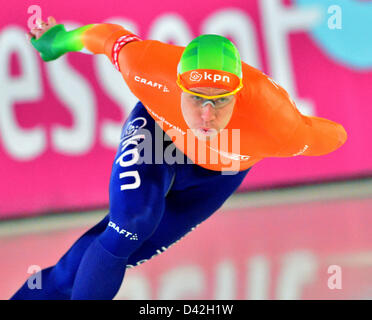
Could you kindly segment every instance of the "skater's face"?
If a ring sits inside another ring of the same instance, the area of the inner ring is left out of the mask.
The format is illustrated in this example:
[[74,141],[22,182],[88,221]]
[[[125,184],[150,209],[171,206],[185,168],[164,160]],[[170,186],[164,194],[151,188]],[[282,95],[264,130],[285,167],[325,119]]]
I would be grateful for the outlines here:
[[[231,118],[236,100],[235,94],[215,99],[206,99],[186,92],[182,92],[181,97],[181,107],[184,118],[188,126],[199,139],[206,140],[210,139],[218,134],[223,129],[227,126]],[[209,96],[214,96],[223,94],[229,92],[223,89],[202,87],[201,87],[192,89],[189,91]]]

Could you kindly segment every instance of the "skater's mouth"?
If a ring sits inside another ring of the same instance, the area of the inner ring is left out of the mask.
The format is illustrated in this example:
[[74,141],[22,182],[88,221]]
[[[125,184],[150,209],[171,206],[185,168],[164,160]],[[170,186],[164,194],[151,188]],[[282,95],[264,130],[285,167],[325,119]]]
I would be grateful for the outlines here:
[[217,130],[212,128],[206,127],[201,127],[197,130],[203,135],[207,135],[205,136],[213,135],[215,134]]

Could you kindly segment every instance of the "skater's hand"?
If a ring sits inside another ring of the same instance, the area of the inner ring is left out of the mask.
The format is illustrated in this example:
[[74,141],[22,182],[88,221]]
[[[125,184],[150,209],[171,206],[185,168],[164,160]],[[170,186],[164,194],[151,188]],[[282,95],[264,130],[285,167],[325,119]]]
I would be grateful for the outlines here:
[[35,37],[37,39],[38,39],[48,30],[57,24],[55,18],[50,16],[49,18],[48,16],[47,22],[44,22],[39,18],[36,19],[36,23],[38,24],[38,27],[33,28],[26,34],[28,40]]

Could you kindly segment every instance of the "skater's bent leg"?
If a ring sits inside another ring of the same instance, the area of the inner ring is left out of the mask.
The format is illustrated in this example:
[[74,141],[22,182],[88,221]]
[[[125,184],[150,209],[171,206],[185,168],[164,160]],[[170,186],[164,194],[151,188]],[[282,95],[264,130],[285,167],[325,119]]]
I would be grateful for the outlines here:
[[[162,192],[154,182],[148,181],[155,186],[151,192],[140,191],[141,195],[141,201],[136,200],[131,197],[123,197],[128,204],[132,200],[133,206],[129,204],[123,206],[122,210],[118,211],[113,210],[108,227],[90,246],[87,250],[80,264],[74,283],[71,299],[113,299],[120,287],[124,276],[128,258],[154,231],[157,227],[161,219],[164,209],[164,200],[162,197]],[[155,199],[151,199],[153,195]]]
[[57,286],[60,291],[67,293],[71,295],[73,283],[79,266],[81,262],[82,258],[84,254],[87,249],[91,244],[106,228],[110,219],[108,214],[101,222],[91,229],[86,232],[71,248],[59,261],[56,265],[53,271],[56,281]]
[[131,128],[124,126],[121,143],[112,168],[110,183],[110,199],[109,203],[110,209],[110,220],[106,229],[91,245],[87,250],[80,264],[73,286],[72,299],[113,299],[120,287],[124,276],[128,258],[155,231],[163,215],[165,195],[169,188],[173,177],[172,169],[167,164],[148,164],[138,161],[141,143],[149,141],[148,133],[153,132],[155,123],[143,108],[138,114],[134,113],[130,117],[137,119],[146,117],[147,121],[144,130],[133,131]]

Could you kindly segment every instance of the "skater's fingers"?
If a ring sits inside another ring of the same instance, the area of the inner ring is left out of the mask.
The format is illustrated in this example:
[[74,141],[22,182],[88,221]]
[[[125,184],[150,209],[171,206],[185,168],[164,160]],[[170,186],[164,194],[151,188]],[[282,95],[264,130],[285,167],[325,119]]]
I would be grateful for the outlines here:
[[49,15],[47,22],[48,20],[48,25],[52,26],[56,25],[56,21],[54,17],[50,16]]
[[41,20],[43,19],[37,18],[36,21],[37,26],[34,28],[32,28],[30,33],[37,39],[38,39],[47,31],[51,28],[56,25],[56,21],[54,17],[48,17],[47,21],[49,22],[47,23]]
[[38,18],[37,17],[36,22],[38,28],[42,28],[46,23],[40,18]]

